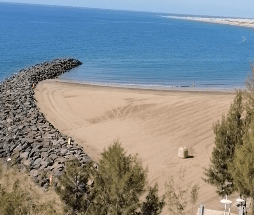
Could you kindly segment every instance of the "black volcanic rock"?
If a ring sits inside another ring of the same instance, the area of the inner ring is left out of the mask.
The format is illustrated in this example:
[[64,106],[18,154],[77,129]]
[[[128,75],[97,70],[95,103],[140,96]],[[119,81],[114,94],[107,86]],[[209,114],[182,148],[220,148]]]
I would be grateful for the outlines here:
[[0,83],[0,158],[4,158],[5,162],[10,156],[18,165],[18,167],[30,170],[35,182],[40,183],[42,187],[48,186],[49,181],[41,171],[47,171],[56,176],[63,174],[65,163],[69,160],[77,158],[82,163],[86,163],[91,161],[88,155],[83,151],[82,147],[67,144],[67,136],[63,135],[48,122],[42,113],[39,112],[35,102],[33,89],[41,81],[58,77],[60,75],[81,64],[80,61],[73,59],[58,59],[53,61],[40,64],[22,70],[13,76]]

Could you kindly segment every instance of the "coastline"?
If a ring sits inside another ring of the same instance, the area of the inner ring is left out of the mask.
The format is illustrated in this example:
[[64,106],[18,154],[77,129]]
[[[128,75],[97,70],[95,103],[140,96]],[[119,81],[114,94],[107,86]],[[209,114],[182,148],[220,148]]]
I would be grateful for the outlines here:
[[15,165],[21,170],[28,171],[35,183],[39,184],[42,188],[47,189],[50,183],[48,176],[42,172],[44,172],[54,177],[53,186],[58,183],[57,177],[63,174],[65,165],[68,160],[78,159],[82,165],[92,160],[84,151],[81,146],[70,144],[67,136],[62,135],[45,117],[38,109],[34,96],[34,90],[38,83],[47,79],[53,79],[75,67],[79,66],[81,62],[74,59],[57,59],[52,61],[43,63],[21,70],[16,74],[0,83],[0,105],[1,109],[0,116],[0,157],[7,165],[11,166]]
[[217,87],[211,88],[213,87],[202,87],[180,86],[171,86],[153,85],[123,84],[114,84],[100,83],[84,82],[80,82],[72,80],[62,79],[61,80],[61,77],[57,79],[57,82],[61,82],[61,83],[81,85],[95,87],[99,87],[112,88],[119,89],[147,91],[151,91],[172,92],[188,92],[213,93],[230,93],[228,94],[234,93],[238,90],[245,90],[245,88],[237,87],[239,88],[233,87],[221,88]]
[[[212,186],[204,183],[201,178],[203,175],[203,168],[208,167],[209,163],[209,158],[212,152],[214,140],[214,136],[212,128],[213,124],[221,119],[222,115],[226,113],[235,96],[235,92],[210,91],[163,90],[128,88],[105,86],[100,86],[69,82],[57,79],[53,80],[47,80],[39,83],[35,90],[35,97],[37,101],[37,105],[44,114],[47,120],[51,122],[61,133],[73,137],[76,143],[83,147],[86,152],[93,160],[98,161],[101,152],[118,138],[128,153],[134,154],[138,153],[143,162],[143,166],[149,168],[148,177],[149,183],[153,184],[156,180],[159,185],[159,195],[163,195],[164,185],[165,181],[172,175],[177,181],[178,174],[181,167],[186,168],[186,180],[181,186],[186,186],[190,183],[199,183],[201,187],[198,203],[204,202],[207,208],[212,209],[221,209],[220,199]],[[179,148],[185,146],[189,148],[189,154],[194,158],[184,159],[177,158],[177,152]]]
[[219,18],[213,17],[215,18],[196,17],[192,17],[188,16],[184,17],[172,16],[164,16],[162,17],[177,19],[189,20],[193,21],[204,22],[210,23],[221,24],[237,26],[245,27],[254,28],[254,19],[240,18]]

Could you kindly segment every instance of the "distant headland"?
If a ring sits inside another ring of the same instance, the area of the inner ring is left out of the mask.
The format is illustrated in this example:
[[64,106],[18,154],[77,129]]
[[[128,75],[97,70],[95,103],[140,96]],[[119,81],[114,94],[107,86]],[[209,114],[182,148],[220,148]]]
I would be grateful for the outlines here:
[[215,18],[217,17],[212,18],[206,17],[197,17],[187,16],[183,17],[177,16],[164,16],[164,17],[177,19],[181,19],[194,21],[205,22],[221,24],[232,25],[245,27],[249,27],[254,28],[254,19],[248,18]]

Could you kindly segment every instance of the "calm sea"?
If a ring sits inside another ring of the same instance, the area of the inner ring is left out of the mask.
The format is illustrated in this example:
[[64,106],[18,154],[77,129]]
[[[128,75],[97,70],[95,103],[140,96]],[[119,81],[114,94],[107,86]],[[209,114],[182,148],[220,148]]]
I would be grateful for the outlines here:
[[169,88],[173,86],[192,87],[194,83],[196,87],[205,88],[230,88],[243,87],[246,77],[250,72],[250,62],[254,61],[254,29],[248,28],[165,18],[165,14],[118,11],[66,7],[42,6],[0,3],[0,80],[7,78],[20,69],[42,62],[56,58],[73,57],[82,61],[83,65],[65,74],[60,78],[86,83],[108,85],[118,85],[138,87],[146,87]]

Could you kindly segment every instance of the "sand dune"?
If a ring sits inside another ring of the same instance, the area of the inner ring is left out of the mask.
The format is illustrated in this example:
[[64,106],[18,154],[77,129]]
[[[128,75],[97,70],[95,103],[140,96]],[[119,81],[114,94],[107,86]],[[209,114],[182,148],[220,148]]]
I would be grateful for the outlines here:
[[[180,168],[186,168],[186,177],[182,186],[185,187],[191,184],[199,183],[200,188],[198,203],[204,203],[207,208],[214,209],[223,209],[223,207],[219,202],[220,198],[216,194],[214,188],[202,181],[204,167],[208,167],[214,143],[214,136],[212,128],[213,124],[225,114],[233,101],[235,93],[231,92],[206,92],[164,91],[130,89],[107,87],[85,85],[65,82],[58,80],[47,80],[40,83],[35,90],[35,96],[39,107],[49,121],[63,133],[73,137],[78,144],[82,145],[90,157],[96,161],[100,158],[100,153],[114,141],[118,138],[127,152],[133,154],[138,153],[142,159],[144,166],[147,166],[149,171],[149,183],[153,184],[157,181],[159,183],[160,195],[164,194],[164,185],[171,175],[177,179]],[[178,149],[183,146],[188,147],[193,158],[181,159],[177,157]]]

